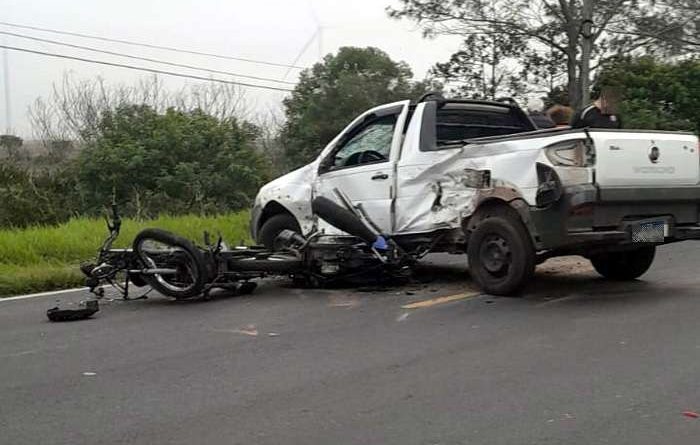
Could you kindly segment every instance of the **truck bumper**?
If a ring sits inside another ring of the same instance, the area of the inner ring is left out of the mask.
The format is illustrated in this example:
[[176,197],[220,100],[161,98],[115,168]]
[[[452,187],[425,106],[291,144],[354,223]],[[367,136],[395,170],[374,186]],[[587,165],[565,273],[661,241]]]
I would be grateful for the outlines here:
[[[631,246],[640,243],[663,244],[692,239],[700,239],[700,186],[647,189],[643,188],[599,188],[592,184],[565,187],[560,201],[545,209],[531,209],[530,213],[535,245],[538,250],[582,250],[601,245]],[[648,228],[655,229],[648,232]]]

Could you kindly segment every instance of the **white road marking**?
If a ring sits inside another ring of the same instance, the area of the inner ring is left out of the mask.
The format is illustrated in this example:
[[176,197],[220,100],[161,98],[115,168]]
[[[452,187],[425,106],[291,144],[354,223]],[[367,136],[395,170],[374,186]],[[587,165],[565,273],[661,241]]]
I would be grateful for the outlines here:
[[86,287],[81,287],[83,288],[78,288],[61,290],[30,294],[22,295],[17,296],[0,298],[0,302],[21,300],[26,299],[40,297],[44,297],[48,296],[65,294],[70,293],[90,290]]
[[22,351],[18,352],[1,355],[0,354],[0,358],[8,358],[17,357],[34,354],[38,352],[37,350],[25,350],[27,351]]

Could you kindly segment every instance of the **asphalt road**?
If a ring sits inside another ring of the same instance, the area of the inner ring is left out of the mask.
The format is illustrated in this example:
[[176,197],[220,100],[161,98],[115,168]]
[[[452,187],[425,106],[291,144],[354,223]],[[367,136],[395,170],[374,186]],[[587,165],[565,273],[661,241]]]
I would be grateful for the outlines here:
[[[567,262],[541,265],[536,281],[524,298],[498,298],[470,293],[465,268],[451,257],[451,266],[441,257],[420,273],[429,283],[388,290],[302,290],[285,287],[283,282],[266,282],[250,297],[221,296],[209,302],[175,303],[159,297],[132,303],[110,302],[93,320],[54,324],[45,320],[44,313],[54,298],[46,297],[0,303],[0,444],[463,444],[691,444],[700,440],[700,420],[683,415],[684,411],[700,411],[700,272],[700,244],[687,243],[662,248],[651,271],[635,283],[610,283],[597,278],[586,264]],[[77,301],[84,295],[61,295],[61,301]],[[412,310],[402,306],[428,300]],[[436,298],[466,294],[470,297]]]

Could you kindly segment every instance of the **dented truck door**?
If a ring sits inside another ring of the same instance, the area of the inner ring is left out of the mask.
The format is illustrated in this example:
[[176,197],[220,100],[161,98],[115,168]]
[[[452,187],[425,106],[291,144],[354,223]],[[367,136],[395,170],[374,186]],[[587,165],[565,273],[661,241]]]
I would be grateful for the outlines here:
[[340,136],[335,144],[320,161],[318,174],[314,188],[317,195],[323,196],[338,201],[336,189],[355,206],[359,205],[368,216],[383,232],[390,233],[392,225],[392,200],[394,196],[394,167],[401,143],[403,130],[409,107],[409,101],[403,101],[372,109],[367,112]]

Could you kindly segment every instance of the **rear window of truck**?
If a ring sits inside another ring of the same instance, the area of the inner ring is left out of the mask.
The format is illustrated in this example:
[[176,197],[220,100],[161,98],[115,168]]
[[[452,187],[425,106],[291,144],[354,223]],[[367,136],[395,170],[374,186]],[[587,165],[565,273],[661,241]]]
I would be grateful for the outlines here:
[[460,145],[466,140],[494,136],[500,136],[531,131],[535,129],[530,121],[522,111],[513,107],[484,104],[462,103],[448,103],[439,108],[433,103],[427,103],[422,130],[426,138],[421,137],[421,151],[439,150],[445,148],[452,148],[456,145]]

